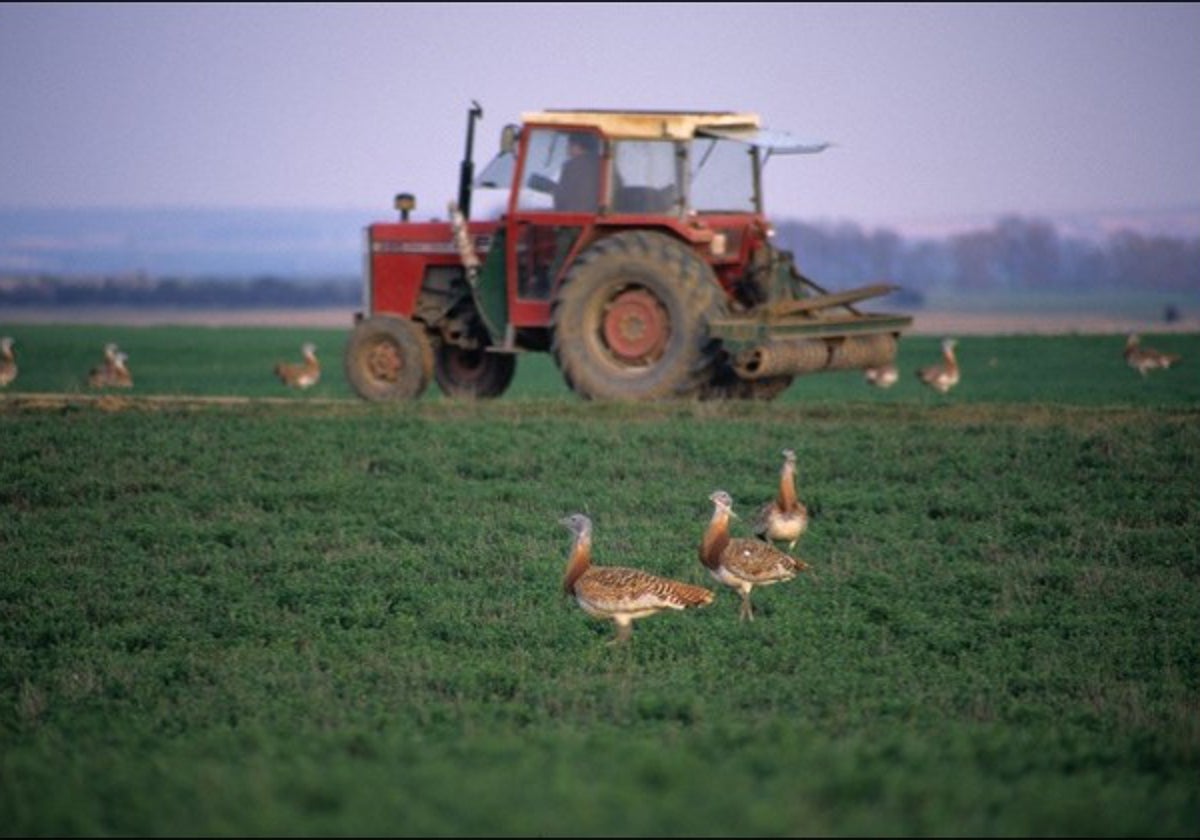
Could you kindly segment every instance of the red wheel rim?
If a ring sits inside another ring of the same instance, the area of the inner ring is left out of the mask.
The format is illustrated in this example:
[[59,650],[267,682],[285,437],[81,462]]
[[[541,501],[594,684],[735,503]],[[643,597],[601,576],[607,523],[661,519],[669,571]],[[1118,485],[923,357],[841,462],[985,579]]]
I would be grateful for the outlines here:
[[668,314],[659,300],[647,290],[640,288],[623,290],[612,299],[606,307],[603,315],[602,330],[606,344],[618,359],[629,364],[645,364],[653,361],[662,355],[670,335]]

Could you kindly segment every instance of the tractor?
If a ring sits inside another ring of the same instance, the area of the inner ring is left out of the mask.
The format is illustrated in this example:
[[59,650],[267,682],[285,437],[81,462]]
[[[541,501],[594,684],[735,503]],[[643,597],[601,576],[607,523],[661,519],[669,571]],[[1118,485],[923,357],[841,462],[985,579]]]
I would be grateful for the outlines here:
[[[475,176],[472,152],[480,105],[471,103],[457,201],[448,203],[446,220],[411,221],[416,199],[407,192],[394,197],[399,220],[367,225],[363,311],[356,312],[344,356],[345,373],[357,395],[372,401],[415,399],[434,381],[450,397],[494,398],[509,388],[521,353],[549,352],[571,390],[588,400],[773,399],[804,373],[871,368],[893,361],[908,316],[862,312],[855,304],[898,288],[884,283],[832,293],[801,273],[790,252],[771,243],[774,232],[763,211],[763,168],[771,156],[816,153],[828,146],[763,128],[756,113],[550,109],[522,115],[522,123],[503,126],[498,154]],[[488,220],[471,220],[471,201],[480,190],[491,190],[498,203]]]

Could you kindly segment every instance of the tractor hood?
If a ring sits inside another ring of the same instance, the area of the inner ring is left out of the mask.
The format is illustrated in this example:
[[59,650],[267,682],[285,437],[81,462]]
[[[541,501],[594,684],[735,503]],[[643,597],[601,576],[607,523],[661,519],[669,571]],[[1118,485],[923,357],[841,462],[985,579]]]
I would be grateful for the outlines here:
[[821,152],[832,144],[826,142],[816,142],[802,140],[786,132],[755,127],[702,127],[696,129],[697,135],[745,143],[773,154],[809,154]]

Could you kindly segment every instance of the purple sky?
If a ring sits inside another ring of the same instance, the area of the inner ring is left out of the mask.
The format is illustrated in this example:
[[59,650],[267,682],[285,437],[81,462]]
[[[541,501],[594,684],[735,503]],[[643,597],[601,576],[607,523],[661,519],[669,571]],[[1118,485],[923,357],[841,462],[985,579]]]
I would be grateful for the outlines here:
[[476,139],[477,167],[491,157],[503,124],[545,107],[653,108],[757,111],[765,125],[837,144],[819,155],[777,158],[768,166],[767,204],[774,216],[879,224],[992,216],[1200,207],[1200,4],[469,4],[34,4],[0,3],[0,204],[44,207],[164,205],[373,209],[388,217],[394,192],[407,189],[418,196],[417,218],[441,214],[455,193],[468,107],[474,98],[485,108]]

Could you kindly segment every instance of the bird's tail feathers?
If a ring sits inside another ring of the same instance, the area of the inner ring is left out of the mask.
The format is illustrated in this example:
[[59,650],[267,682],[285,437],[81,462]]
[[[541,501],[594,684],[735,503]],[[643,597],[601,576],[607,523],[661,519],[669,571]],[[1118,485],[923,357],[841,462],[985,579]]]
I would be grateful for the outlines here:
[[714,593],[706,588],[700,586],[679,582],[675,582],[673,589],[675,595],[682,604],[686,607],[702,606],[710,604],[715,598]]

